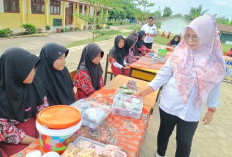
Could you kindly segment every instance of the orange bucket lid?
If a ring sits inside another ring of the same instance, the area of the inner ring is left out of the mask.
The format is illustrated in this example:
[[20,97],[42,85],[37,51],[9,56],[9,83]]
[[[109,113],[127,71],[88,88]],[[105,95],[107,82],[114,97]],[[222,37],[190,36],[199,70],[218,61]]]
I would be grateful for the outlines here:
[[81,121],[81,115],[80,111],[73,107],[64,105],[57,105],[53,106],[46,108],[40,112],[39,113],[37,117],[37,121],[38,123],[47,127],[51,129],[63,129],[71,127],[75,125]]

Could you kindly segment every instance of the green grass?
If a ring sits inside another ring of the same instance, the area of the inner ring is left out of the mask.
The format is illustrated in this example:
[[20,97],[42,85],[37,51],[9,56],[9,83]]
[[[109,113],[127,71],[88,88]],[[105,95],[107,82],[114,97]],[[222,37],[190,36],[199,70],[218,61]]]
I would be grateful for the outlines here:
[[227,53],[230,48],[231,50],[232,46],[232,45],[228,45],[223,43],[221,44],[223,52]]
[[[115,30],[111,30],[109,31],[101,31],[97,32],[100,34],[95,38],[94,42],[97,42],[111,39],[112,38],[117,35],[122,35],[126,37],[127,36],[131,33],[130,32],[126,32],[122,33],[119,31]],[[68,48],[77,46],[86,45],[90,43],[92,43],[92,38],[88,38],[90,39],[82,40],[78,41],[71,44],[66,47]]]
[[159,44],[166,45],[167,45],[167,44],[173,37],[172,35],[169,39],[165,38],[161,38],[161,35],[159,34],[155,37],[154,38],[154,42]]

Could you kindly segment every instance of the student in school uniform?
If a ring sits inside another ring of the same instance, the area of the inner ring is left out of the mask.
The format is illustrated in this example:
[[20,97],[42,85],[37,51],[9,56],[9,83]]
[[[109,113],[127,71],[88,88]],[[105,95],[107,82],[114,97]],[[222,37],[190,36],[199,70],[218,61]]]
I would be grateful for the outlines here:
[[42,84],[39,79],[35,74],[35,70],[40,63],[40,59],[36,56],[23,49],[19,48],[9,48],[3,53],[0,58],[0,151],[2,157],[7,157],[15,154],[22,150],[30,144],[34,142],[38,136],[38,132],[35,125],[36,118],[36,114],[43,109],[49,106],[46,96],[46,92]]
[[130,70],[130,68],[127,63],[125,59],[127,55],[126,56],[126,52],[124,48],[125,46],[125,40],[123,36],[119,35],[115,37],[114,46],[110,51],[110,60],[112,72],[116,75],[120,74],[123,75],[129,76]]
[[77,70],[77,72],[74,77],[74,85],[77,90],[75,96],[77,100],[80,99],[88,97],[96,91],[102,88],[104,85],[103,76],[102,78],[103,71],[100,62],[104,55],[104,51],[96,44],[94,43],[90,43],[92,44],[89,44],[83,49],[82,54]]
[[65,59],[67,56],[69,52],[69,50],[63,46],[56,43],[48,43],[43,46],[43,47],[40,53],[41,63],[37,68],[36,71],[37,76],[40,78],[46,90],[47,94],[48,101],[50,105],[49,106],[62,104],[63,105],[68,105],[72,104],[75,100],[73,89],[73,83],[70,77],[69,72],[66,66],[65,67],[66,62]]

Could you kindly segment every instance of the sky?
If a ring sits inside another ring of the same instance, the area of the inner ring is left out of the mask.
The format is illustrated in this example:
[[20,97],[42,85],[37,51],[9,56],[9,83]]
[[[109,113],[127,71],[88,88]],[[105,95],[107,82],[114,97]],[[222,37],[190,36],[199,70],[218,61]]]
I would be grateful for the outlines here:
[[188,14],[189,11],[191,7],[198,7],[201,3],[203,7],[203,10],[209,10],[208,12],[212,14],[216,13],[218,18],[224,16],[230,18],[228,19],[232,19],[232,0],[147,0],[153,3],[155,3],[155,6],[154,6],[149,9],[152,13],[160,8],[162,11],[166,6],[170,7],[173,12],[173,16],[175,14],[181,13],[179,14]]

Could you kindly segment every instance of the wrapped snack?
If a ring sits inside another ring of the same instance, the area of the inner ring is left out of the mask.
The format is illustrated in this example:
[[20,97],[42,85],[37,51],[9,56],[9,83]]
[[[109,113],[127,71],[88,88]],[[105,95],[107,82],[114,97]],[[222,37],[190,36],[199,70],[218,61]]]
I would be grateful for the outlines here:
[[86,110],[84,116],[86,118],[90,121],[96,123],[96,124],[100,124],[105,118],[107,115],[107,114],[103,109],[99,108],[90,108]]
[[130,80],[128,81],[126,86],[131,89],[137,91],[138,89],[137,82],[133,80]]
[[81,153],[82,148],[76,147],[71,143],[72,144],[69,144],[63,155],[63,157],[76,157],[77,156],[80,151]]
[[98,155],[93,148],[88,148],[84,149],[80,152],[79,152],[77,157],[100,157]]
[[98,154],[102,154],[100,153],[102,152],[104,148],[98,145],[93,145],[92,148],[96,150],[94,151]]
[[85,141],[86,140],[82,140],[78,142],[77,147],[85,149],[85,148],[89,148],[91,146],[91,142]]
[[116,157],[117,155],[118,147],[116,146],[111,145],[107,145],[103,150],[100,155],[102,157]]

